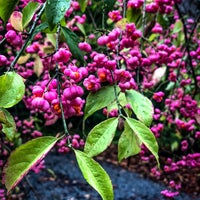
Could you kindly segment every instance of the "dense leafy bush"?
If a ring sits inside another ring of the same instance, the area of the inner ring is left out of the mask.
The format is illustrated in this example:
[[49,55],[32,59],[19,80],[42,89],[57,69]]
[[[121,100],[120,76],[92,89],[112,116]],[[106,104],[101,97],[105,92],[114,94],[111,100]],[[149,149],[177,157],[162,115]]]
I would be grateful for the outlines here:
[[[114,198],[110,179],[107,174],[93,158],[104,151],[113,141],[118,143],[118,161],[122,160],[139,153],[142,159],[148,161],[156,160],[157,164],[152,170],[152,174],[159,178],[162,172],[169,173],[184,169],[200,167],[200,154],[197,150],[200,146],[200,114],[199,99],[200,73],[199,69],[200,49],[199,30],[199,19],[189,18],[183,12],[183,6],[179,5],[180,0],[156,0],[152,1],[140,0],[118,0],[86,1],[82,0],[74,1],[66,0],[28,1],[0,0],[1,36],[0,75],[0,112],[1,134],[1,166],[8,160],[3,170],[3,181],[9,193],[27,173],[31,169],[37,172],[44,167],[41,161],[44,157],[53,147],[62,153],[74,151],[80,168],[86,180],[98,191],[102,198],[110,200]],[[167,180],[173,191],[162,191],[165,196],[175,196],[181,188],[181,180]],[[166,161],[159,164],[158,147],[160,156],[166,155]]]

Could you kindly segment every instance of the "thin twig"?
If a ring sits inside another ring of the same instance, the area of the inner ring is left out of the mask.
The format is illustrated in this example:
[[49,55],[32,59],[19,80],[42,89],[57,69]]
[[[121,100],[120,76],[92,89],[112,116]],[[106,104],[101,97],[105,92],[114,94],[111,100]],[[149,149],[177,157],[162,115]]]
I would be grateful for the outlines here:
[[102,29],[105,29],[105,2],[106,1],[102,0],[103,3],[102,8]]
[[[121,106],[119,100],[117,92],[117,86],[114,78],[114,74],[113,71],[110,71],[113,82],[115,82],[114,87],[114,92],[116,101],[118,108],[119,115],[122,116],[121,110]],[[122,38],[122,32],[121,30],[118,43],[116,51],[117,59],[117,67],[118,69],[122,68],[120,66],[119,59],[120,43],[120,42]],[[126,8],[127,0],[123,0],[123,18],[125,18],[126,14]]]
[[[66,122],[64,112],[63,106],[62,102],[61,91],[60,85],[61,79],[59,71],[58,62],[56,62],[56,68],[57,84],[57,89],[59,101],[59,105],[60,107],[62,120],[63,124],[64,132],[65,135],[69,136],[69,132],[68,131]],[[60,24],[58,24],[56,36],[56,47],[55,47],[56,49],[54,50],[58,51],[59,47],[59,39],[61,27]],[[70,142],[68,138],[68,145],[70,145]]]
[[[190,40],[195,30],[194,26],[192,31],[189,38],[187,34],[188,32],[187,28],[185,22],[185,21],[177,4],[176,2],[175,6],[177,10],[180,20],[182,21],[184,34],[185,38],[185,48],[184,53],[188,52],[187,53],[187,54],[189,65],[194,81],[195,89],[193,95],[194,97],[195,95],[196,94],[198,89],[198,85],[195,72],[194,68],[192,64],[192,59],[190,53]],[[180,72],[180,68],[179,66],[179,70]],[[181,63],[180,64],[181,66]]]
[[87,10],[92,21],[92,23],[95,29],[97,29],[97,26],[93,16],[89,8],[87,6]]
[[5,42],[6,38],[3,38],[0,42],[0,46]]
[[[116,81],[114,85],[114,89],[115,99],[117,104],[118,110],[119,115],[122,116],[121,110],[121,106],[119,100],[117,92],[117,86]],[[114,75],[113,71],[110,71],[112,77],[113,83],[114,81]]]
[[38,194],[30,182],[27,176],[25,176],[25,180],[29,186],[34,195],[34,196],[36,200],[40,200],[40,198]]
[[146,10],[145,12],[146,6],[146,0],[144,0],[144,2],[142,8],[142,37],[144,37],[145,28],[146,22]]

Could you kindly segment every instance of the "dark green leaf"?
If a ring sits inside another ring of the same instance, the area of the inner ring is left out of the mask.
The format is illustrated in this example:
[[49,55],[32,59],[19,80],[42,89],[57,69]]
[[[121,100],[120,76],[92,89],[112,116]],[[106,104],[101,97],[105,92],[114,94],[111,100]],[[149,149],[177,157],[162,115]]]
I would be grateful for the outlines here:
[[114,7],[116,0],[104,0],[105,7],[106,13],[114,9]]
[[112,184],[110,179],[108,175],[105,171],[100,165],[100,164],[96,162],[96,161],[89,157],[85,153],[78,150],[74,150],[77,160],[79,167],[85,179],[101,196],[103,200],[114,200],[114,197]]
[[46,12],[46,18],[49,25],[50,30],[52,30],[57,24],[64,16],[66,12],[69,8],[71,3],[71,0],[47,0],[46,3],[45,14]]
[[7,22],[10,16],[15,8],[19,1],[20,0],[0,0],[0,18],[5,22],[3,23]]
[[100,123],[93,128],[90,132],[86,140],[85,146],[84,148],[84,152],[87,153],[88,156],[92,157],[97,155],[104,151],[111,143],[113,139],[117,128],[118,122],[118,118],[110,118]]
[[48,24],[49,23],[45,22],[41,24],[36,27],[30,39],[31,42],[34,38],[35,36],[35,35],[39,34],[38,33],[43,31],[48,28]]
[[129,126],[132,130],[137,136],[142,143],[148,148],[155,157],[157,161],[157,162],[159,166],[158,149],[158,145],[157,143],[154,135],[148,127],[147,127],[142,123],[141,122],[131,118],[126,118],[126,122],[127,122]]
[[139,139],[132,129],[130,127],[126,121],[125,120],[124,129],[124,130],[118,142],[118,160],[120,161],[129,157],[135,155],[139,153],[141,149],[140,147],[141,143]]
[[152,103],[148,98],[138,92],[134,90],[127,90],[126,93],[127,101],[130,103],[131,107],[139,120],[143,122],[145,125],[150,126],[151,123],[153,119],[153,113],[154,111]]
[[32,19],[35,13],[35,12],[37,9],[39,5],[39,3],[37,2],[30,2],[23,8],[22,13],[23,13],[22,24],[23,28],[27,28],[26,27]]
[[5,166],[3,171],[4,177],[3,176],[4,183],[9,193],[21,180],[28,172],[31,168],[44,158],[46,155],[54,145],[57,141],[59,139],[54,137],[48,136],[44,136],[46,137],[42,137],[35,139],[34,139],[24,144],[19,147],[14,151],[13,151],[8,159],[7,163]]
[[12,116],[6,109],[2,108],[0,108],[0,124],[1,122],[3,127],[2,132],[5,134],[9,141],[13,141],[14,138],[16,134],[16,127],[15,122]]
[[84,59],[82,51],[79,49],[78,44],[80,41],[79,37],[73,32],[69,29],[65,27],[61,27],[63,34],[65,38],[65,40],[73,56],[77,59],[82,63],[84,63]]
[[4,75],[0,76],[0,107],[7,108],[9,108],[13,106],[22,100],[25,90],[25,86],[23,80],[21,76],[14,72],[8,72]]

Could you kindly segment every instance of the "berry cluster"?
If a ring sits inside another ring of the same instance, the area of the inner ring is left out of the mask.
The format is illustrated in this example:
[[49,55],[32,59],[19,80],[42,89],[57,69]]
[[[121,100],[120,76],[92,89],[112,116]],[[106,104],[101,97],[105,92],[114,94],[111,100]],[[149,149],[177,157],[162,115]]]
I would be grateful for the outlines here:
[[[45,126],[53,126],[63,115],[66,120],[77,118],[81,120],[86,97],[89,92],[95,93],[105,85],[114,85],[120,88],[120,93],[132,89],[139,90],[153,100],[154,108],[153,123],[151,129],[161,145],[161,150],[171,152],[172,156],[165,160],[163,172],[153,167],[151,173],[159,179],[163,173],[177,172],[181,169],[191,169],[199,167],[199,155],[196,151],[200,145],[200,133],[199,129],[200,109],[198,91],[200,84],[199,64],[200,54],[200,43],[198,31],[195,27],[195,20],[189,19],[183,23],[174,6],[182,0],[155,0],[151,1],[137,0],[128,0],[126,9],[122,0],[117,0],[113,9],[105,13],[107,30],[94,31],[87,23],[90,23],[99,28],[94,19],[93,12],[97,12],[99,18],[98,11],[93,8],[95,1],[88,1],[87,6],[91,13],[82,14],[79,1],[73,0],[70,7],[65,15],[66,27],[80,35],[81,40],[77,46],[84,54],[84,64],[78,61],[66,42],[60,41],[56,50],[54,39],[43,33],[36,34],[32,42],[28,45],[16,64],[14,68],[26,81],[26,93],[23,100],[26,107],[30,112],[28,119],[15,118],[18,131],[22,133],[22,137],[25,141],[29,137],[41,137],[42,133],[35,122],[40,119]],[[3,32],[3,22],[0,21],[0,39],[6,38],[2,43],[6,49],[0,56],[0,73],[6,72],[16,56],[16,51],[20,50],[27,36],[14,28],[9,21],[6,26],[6,33]],[[65,137],[56,144],[59,152],[65,153],[69,151],[69,147],[80,148],[84,147],[84,142],[78,134]],[[147,161],[153,160],[146,147],[142,146],[140,155],[142,160]],[[180,190],[182,186],[178,180],[168,180],[168,184],[172,190]],[[110,117],[117,117],[119,113],[117,108],[110,110],[103,108],[103,114]],[[166,190],[161,193],[168,197],[176,196],[179,192]],[[42,162],[33,168],[37,172],[45,166]],[[21,9],[30,1],[22,0],[17,9]],[[174,162],[172,157],[175,153],[184,155]],[[137,20],[129,14],[139,12]],[[182,44],[187,36],[190,42]],[[4,156],[8,154],[6,150],[2,150]],[[41,4],[45,2],[44,0],[36,0]],[[141,20],[145,12],[145,20]],[[128,13],[125,17],[124,10]],[[127,109],[131,107],[126,104]],[[1,190],[0,195],[5,191]]]

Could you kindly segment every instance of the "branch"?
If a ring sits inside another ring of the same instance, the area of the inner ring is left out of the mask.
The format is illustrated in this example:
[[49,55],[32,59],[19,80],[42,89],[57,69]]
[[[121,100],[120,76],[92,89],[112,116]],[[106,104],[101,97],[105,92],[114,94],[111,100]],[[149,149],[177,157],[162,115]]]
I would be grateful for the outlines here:
[[[61,80],[58,64],[58,62],[56,62],[56,68],[57,84],[57,89],[59,101],[59,105],[61,110],[61,115],[63,124],[64,132],[65,135],[69,136],[69,132],[68,131],[66,122],[64,112],[62,101],[61,95],[61,91],[60,84]],[[56,46],[55,51],[56,53],[59,49],[59,39],[61,27],[60,24],[58,24],[56,36]],[[68,138],[68,144],[70,147],[70,141]]]
[[[195,88],[193,96],[195,96],[197,92],[198,89],[198,85],[195,72],[194,68],[192,64],[192,59],[190,55],[190,46],[189,46],[191,38],[195,30],[194,26],[191,33],[190,32],[190,36],[189,39],[187,34],[188,32],[185,22],[185,21],[179,8],[176,2],[175,5],[175,6],[177,10],[179,17],[182,22],[184,31],[185,41],[185,46],[184,55],[187,51],[187,55],[190,69],[194,80]],[[179,66],[179,70],[180,72],[180,68],[181,62]]]

